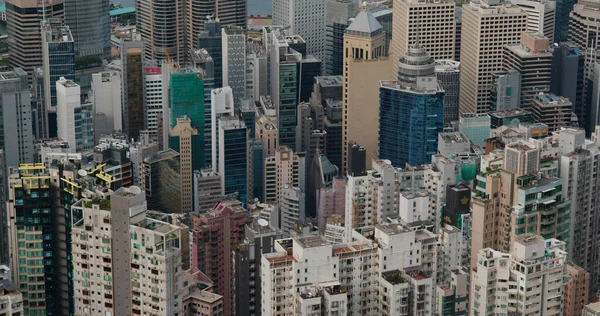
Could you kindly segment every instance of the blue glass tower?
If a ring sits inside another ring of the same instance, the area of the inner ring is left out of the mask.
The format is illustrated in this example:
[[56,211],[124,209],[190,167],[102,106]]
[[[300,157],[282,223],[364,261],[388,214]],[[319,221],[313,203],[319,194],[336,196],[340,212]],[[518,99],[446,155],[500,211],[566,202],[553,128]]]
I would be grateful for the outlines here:
[[444,92],[437,81],[434,70],[434,61],[424,49],[419,47],[411,47],[407,53],[401,58],[397,82],[385,81],[380,81],[380,100],[379,157],[391,161],[392,165],[402,167],[407,163],[413,166],[429,163],[432,155],[437,152],[437,144],[438,134],[443,132]]
[[244,121],[235,116],[222,116],[219,122],[219,172],[221,175],[225,195],[230,194],[237,193],[241,202],[246,206],[248,199],[249,178],[248,173],[249,160],[251,161],[248,148],[249,144],[249,132],[246,127]]

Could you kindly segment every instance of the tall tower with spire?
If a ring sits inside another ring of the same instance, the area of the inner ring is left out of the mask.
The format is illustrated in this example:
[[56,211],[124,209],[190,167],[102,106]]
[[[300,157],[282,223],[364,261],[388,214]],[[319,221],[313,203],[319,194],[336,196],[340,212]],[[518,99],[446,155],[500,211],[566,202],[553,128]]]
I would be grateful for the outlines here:
[[344,65],[343,124],[344,138],[342,171],[346,173],[348,161],[348,142],[353,141],[365,148],[367,153],[367,168],[370,168],[371,160],[376,154],[378,139],[378,128],[379,112],[378,101],[379,97],[378,93],[379,81],[390,78],[391,60],[386,57],[385,33],[381,25],[372,14],[367,10],[366,3],[362,3],[362,9],[352,23],[346,30],[344,37]]

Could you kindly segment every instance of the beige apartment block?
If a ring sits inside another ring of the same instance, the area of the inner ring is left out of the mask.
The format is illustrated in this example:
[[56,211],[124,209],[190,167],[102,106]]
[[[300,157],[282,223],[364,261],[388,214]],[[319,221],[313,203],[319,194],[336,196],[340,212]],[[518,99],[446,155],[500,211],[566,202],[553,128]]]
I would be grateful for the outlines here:
[[398,59],[403,56],[407,52],[409,47],[418,43],[422,47],[426,49],[433,59],[438,60],[455,60],[455,39],[456,35],[455,2],[451,0],[402,0],[394,2],[393,10],[394,22],[392,31],[393,37],[391,50],[394,61],[392,79],[397,80],[398,64]]
[[493,82],[493,73],[503,70],[502,64],[504,45],[520,43],[521,33],[526,30],[527,22],[527,14],[520,7],[516,6],[505,0],[474,0],[463,6],[462,16],[461,53],[461,68],[459,110],[459,114],[466,113],[484,113],[489,111],[490,103],[490,89]]
[[583,308],[588,302],[590,274],[580,267],[570,263],[566,266],[568,275],[567,282],[565,287],[564,306],[564,316],[578,316],[582,315]]
[[377,156],[378,140],[379,105],[379,81],[389,79],[392,62],[385,55],[385,33],[381,25],[369,11],[363,9],[347,29],[344,38],[344,58],[343,131],[344,132],[342,174],[346,174],[348,161],[348,142],[354,141],[365,148],[367,152],[367,170],[371,167],[371,158]]
[[264,199],[266,203],[278,203],[281,197],[283,188],[287,185],[298,187],[299,181],[300,157],[289,148],[286,146],[281,146],[276,149],[274,155],[270,156],[265,159],[264,183],[265,197]]

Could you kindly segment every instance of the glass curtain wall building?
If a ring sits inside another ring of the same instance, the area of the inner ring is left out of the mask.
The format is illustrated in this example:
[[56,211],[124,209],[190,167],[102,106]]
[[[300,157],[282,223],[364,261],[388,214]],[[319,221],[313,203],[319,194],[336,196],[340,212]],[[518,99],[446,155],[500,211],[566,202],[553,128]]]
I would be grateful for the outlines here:
[[77,56],[97,56],[105,59],[111,57],[110,24],[110,0],[64,0],[65,18],[65,22],[71,29],[75,45],[75,49]]

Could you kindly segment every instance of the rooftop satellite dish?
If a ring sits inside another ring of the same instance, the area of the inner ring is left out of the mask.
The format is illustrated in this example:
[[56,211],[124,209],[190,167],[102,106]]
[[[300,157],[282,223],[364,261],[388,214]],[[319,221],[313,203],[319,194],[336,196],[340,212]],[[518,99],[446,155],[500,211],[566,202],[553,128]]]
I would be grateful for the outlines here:
[[261,218],[257,220],[258,225],[264,227],[268,226],[268,222],[264,219]]
[[141,193],[143,191],[137,186],[131,186],[130,185],[129,190],[132,194],[136,194],[136,195]]
[[77,170],[79,171],[77,172],[80,177],[86,177],[88,174],[86,170],[82,169],[79,169],[81,170]]

